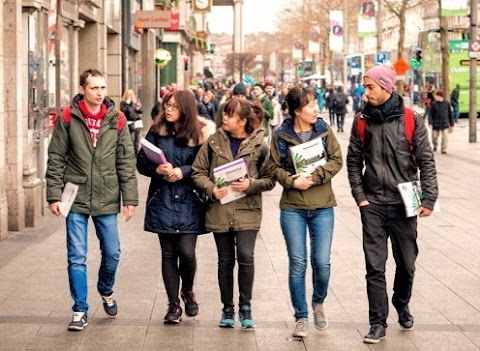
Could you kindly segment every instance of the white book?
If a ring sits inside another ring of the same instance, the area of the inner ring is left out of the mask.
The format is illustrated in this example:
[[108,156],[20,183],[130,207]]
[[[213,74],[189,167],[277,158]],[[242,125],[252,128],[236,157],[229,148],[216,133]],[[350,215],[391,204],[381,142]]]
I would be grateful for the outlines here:
[[65,216],[66,218],[69,213],[72,205],[73,204],[77,194],[78,190],[78,186],[72,183],[68,182],[65,185],[61,198],[61,200],[59,204],[59,208],[61,215]]
[[294,165],[297,173],[303,175],[310,175],[317,167],[322,166],[326,163],[326,155],[323,143],[322,138],[317,138],[307,142],[297,145],[290,147],[291,152]]
[[[399,183],[398,186],[399,191],[405,206],[406,216],[409,217],[417,216],[421,205],[423,194],[422,195],[421,182],[419,181],[413,181],[411,182]],[[440,212],[440,206],[437,198],[437,201],[435,202],[433,212]]]
[[243,192],[233,191],[230,184],[242,178],[249,178],[249,174],[245,160],[242,158],[237,160],[233,161],[221,166],[214,168],[213,173],[215,181],[216,186],[219,187],[228,186],[228,193],[225,197],[220,200],[220,203],[223,204],[231,202],[246,196]]

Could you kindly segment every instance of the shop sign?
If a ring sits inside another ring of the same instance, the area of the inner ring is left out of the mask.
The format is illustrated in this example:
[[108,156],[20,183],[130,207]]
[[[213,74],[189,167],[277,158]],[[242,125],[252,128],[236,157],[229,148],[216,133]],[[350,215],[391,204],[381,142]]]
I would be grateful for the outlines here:
[[137,11],[134,16],[135,16],[134,22],[136,27],[141,28],[162,28],[167,29],[171,27],[171,11],[156,10],[158,11]]

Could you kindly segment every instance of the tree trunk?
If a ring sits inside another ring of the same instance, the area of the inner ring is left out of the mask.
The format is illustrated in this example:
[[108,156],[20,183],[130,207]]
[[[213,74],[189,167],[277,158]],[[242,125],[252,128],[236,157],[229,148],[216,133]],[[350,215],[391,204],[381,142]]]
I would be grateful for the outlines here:
[[[399,12],[399,17],[398,15],[400,25],[399,28],[399,36],[397,52],[397,59],[399,59],[403,58],[404,45],[405,37],[405,21],[406,23],[405,14],[406,8],[408,1],[409,0],[403,0],[402,3],[401,8]],[[404,81],[402,80],[398,80],[396,84],[397,93],[401,96],[403,96],[404,90]]]

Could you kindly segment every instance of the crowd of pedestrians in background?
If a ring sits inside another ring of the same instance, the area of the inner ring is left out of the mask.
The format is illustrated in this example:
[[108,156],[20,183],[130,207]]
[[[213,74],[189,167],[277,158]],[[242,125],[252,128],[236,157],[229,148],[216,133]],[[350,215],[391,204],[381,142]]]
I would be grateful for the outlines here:
[[[58,119],[49,149],[47,176],[47,199],[54,214],[61,214],[59,203],[66,181],[79,185],[78,195],[66,220],[69,279],[74,313],[69,330],[82,330],[88,323],[86,280],[87,222],[92,216],[102,252],[102,260],[98,280],[98,290],[103,300],[106,313],[113,318],[117,313],[117,303],[113,296],[113,288],[120,251],[116,217],[122,205],[125,219],[130,220],[138,201],[135,165],[141,175],[150,178],[144,217],[144,230],[158,235],[161,253],[162,274],[168,308],[164,318],[164,324],[179,324],[184,314],[192,318],[200,312],[195,293],[196,261],[195,249],[198,235],[213,233],[218,256],[218,282],[221,306],[219,327],[234,328],[236,312],[243,328],[256,327],[251,304],[255,270],[254,251],[262,216],[262,192],[271,190],[277,181],[284,188],[280,199],[280,222],[289,260],[288,282],[295,322],[292,337],[307,337],[309,311],[305,285],[307,262],[310,257],[312,268],[313,293],[310,301],[316,330],[325,330],[329,324],[325,306],[331,269],[330,258],[334,227],[335,197],[331,182],[343,165],[342,151],[334,133],[343,133],[347,109],[355,112],[346,162],[352,193],[361,213],[369,306],[370,331],[364,338],[365,343],[377,343],[386,336],[388,305],[385,277],[387,238],[391,239],[396,265],[393,301],[402,329],[413,329],[413,318],[409,308],[417,250],[416,239],[417,217],[407,218],[397,187],[398,183],[418,180],[418,168],[424,195],[418,215],[429,216],[438,194],[434,158],[439,135],[442,135],[441,152],[446,153],[448,131],[452,129],[456,116],[441,90],[433,91],[427,114],[432,129],[433,151],[423,117],[414,113],[414,152],[409,148],[408,137],[400,133],[408,113],[402,97],[394,91],[396,76],[391,66],[381,65],[366,72],[362,82],[352,86],[350,99],[342,86],[327,87],[319,82],[281,84],[277,90],[271,82],[251,84],[237,83],[228,87],[220,82],[210,82],[181,91],[175,84],[161,88],[158,100],[150,112],[152,123],[144,138],[162,151],[162,161],[156,163],[140,145],[142,107],[131,88],[125,91],[118,110],[107,96],[105,78],[98,70],[86,70],[80,77],[80,93]],[[321,146],[324,162],[308,173],[302,173],[296,167],[291,147],[314,142]],[[240,159],[245,162],[246,174],[227,186],[217,182],[215,171]],[[234,268],[237,263],[239,301],[234,301]],[[231,190],[241,195],[235,201],[223,202]],[[328,120],[319,116],[325,111]]]

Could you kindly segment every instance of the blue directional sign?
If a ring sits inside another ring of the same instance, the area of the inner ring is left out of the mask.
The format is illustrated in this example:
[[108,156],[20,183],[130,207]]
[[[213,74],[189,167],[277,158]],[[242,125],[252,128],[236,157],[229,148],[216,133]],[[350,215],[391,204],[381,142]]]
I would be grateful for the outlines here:
[[380,52],[375,54],[375,64],[378,65],[388,62],[389,58],[389,56],[388,52]]

